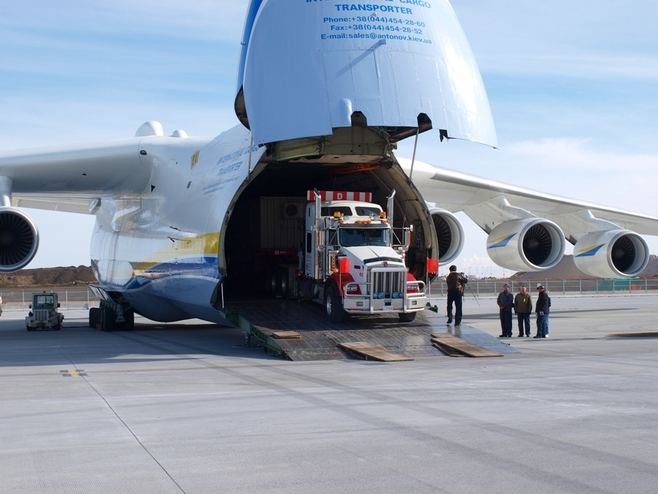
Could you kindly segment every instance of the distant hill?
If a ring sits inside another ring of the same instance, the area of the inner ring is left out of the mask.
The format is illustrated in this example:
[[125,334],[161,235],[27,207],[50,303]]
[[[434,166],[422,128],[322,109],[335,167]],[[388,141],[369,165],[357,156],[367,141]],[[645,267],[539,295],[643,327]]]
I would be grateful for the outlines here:
[[0,274],[0,288],[42,287],[53,286],[67,286],[86,285],[97,282],[93,271],[90,266],[70,266],[68,267],[60,267],[29,269],[25,269],[12,273]]
[[[563,280],[581,280],[598,279],[598,278],[586,275],[576,268],[572,255],[566,255],[556,267],[546,271],[536,272],[518,272],[509,279],[528,281]],[[658,278],[658,256],[651,254],[648,266],[639,277],[642,278]]]

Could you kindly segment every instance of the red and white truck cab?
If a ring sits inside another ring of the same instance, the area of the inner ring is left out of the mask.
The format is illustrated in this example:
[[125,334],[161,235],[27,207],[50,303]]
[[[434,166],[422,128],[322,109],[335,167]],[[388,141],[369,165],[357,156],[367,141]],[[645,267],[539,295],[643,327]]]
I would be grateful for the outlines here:
[[[311,299],[324,304],[328,318],[336,322],[342,321],[348,314],[359,315],[397,313],[401,321],[408,322],[413,321],[417,313],[425,308],[427,301],[424,282],[415,279],[404,264],[410,230],[406,228],[403,236],[406,241],[401,245],[395,245],[391,217],[377,204],[370,202],[372,197],[370,193],[359,192],[309,191],[305,214],[304,275],[299,281],[302,293],[312,294]],[[394,192],[389,201],[387,209],[392,212]]]

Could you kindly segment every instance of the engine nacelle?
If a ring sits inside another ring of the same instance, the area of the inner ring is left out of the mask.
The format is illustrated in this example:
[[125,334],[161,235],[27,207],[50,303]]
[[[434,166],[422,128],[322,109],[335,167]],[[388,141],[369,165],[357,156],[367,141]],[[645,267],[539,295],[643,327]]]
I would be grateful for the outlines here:
[[587,234],[578,241],[574,248],[574,260],[577,268],[588,275],[605,278],[633,277],[639,275],[647,266],[650,257],[648,245],[640,235],[627,230],[618,229]]
[[456,217],[451,213],[445,210],[439,209],[430,209],[432,220],[437,234],[439,246],[439,253],[438,257],[441,264],[449,263],[457,257],[461,253],[464,242],[464,234],[462,226]]
[[19,270],[28,264],[34,257],[38,249],[39,238],[37,228],[28,215],[17,209],[9,207],[0,207],[0,272],[11,272]]
[[494,228],[487,239],[487,251],[491,259],[497,264],[508,269],[518,271],[540,271],[552,268],[559,263],[564,254],[565,246],[565,237],[561,229],[557,224],[542,218],[524,218],[503,223]]

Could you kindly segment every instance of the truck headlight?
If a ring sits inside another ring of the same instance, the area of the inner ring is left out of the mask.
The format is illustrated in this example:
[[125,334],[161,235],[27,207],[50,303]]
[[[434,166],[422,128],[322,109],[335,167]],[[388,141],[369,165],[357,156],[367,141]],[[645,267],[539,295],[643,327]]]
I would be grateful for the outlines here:
[[407,283],[407,293],[410,294],[415,294],[420,293],[420,290],[419,285],[416,281],[411,283]]
[[361,291],[359,285],[355,283],[347,283],[344,288],[344,292],[348,295],[361,295]]

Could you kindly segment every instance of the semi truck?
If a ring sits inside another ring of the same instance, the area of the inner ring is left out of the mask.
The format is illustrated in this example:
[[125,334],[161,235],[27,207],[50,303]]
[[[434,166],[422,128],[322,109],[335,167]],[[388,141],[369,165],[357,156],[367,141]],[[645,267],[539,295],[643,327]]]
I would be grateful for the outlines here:
[[[293,293],[299,298],[323,304],[328,318],[334,322],[341,322],[349,315],[397,314],[401,322],[411,322],[427,303],[424,281],[418,280],[407,270],[405,256],[409,246],[411,227],[402,228],[402,243],[393,231],[393,203],[395,192],[388,198],[387,211],[373,201],[370,192],[308,191],[305,203],[288,198],[278,202],[284,214],[297,219],[287,227],[281,222],[276,222],[276,231],[267,232],[269,222],[262,223],[261,239],[270,249],[264,249],[279,260],[268,263],[276,266],[270,274],[271,289],[275,295],[284,296]],[[289,239],[291,235],[287,230],[293,231],[301,227],[303,221],[303,237],[296,248],[284,248],[274,240],[284,235]],[[262,198],[261,210],[276,210],[277,198]]]

